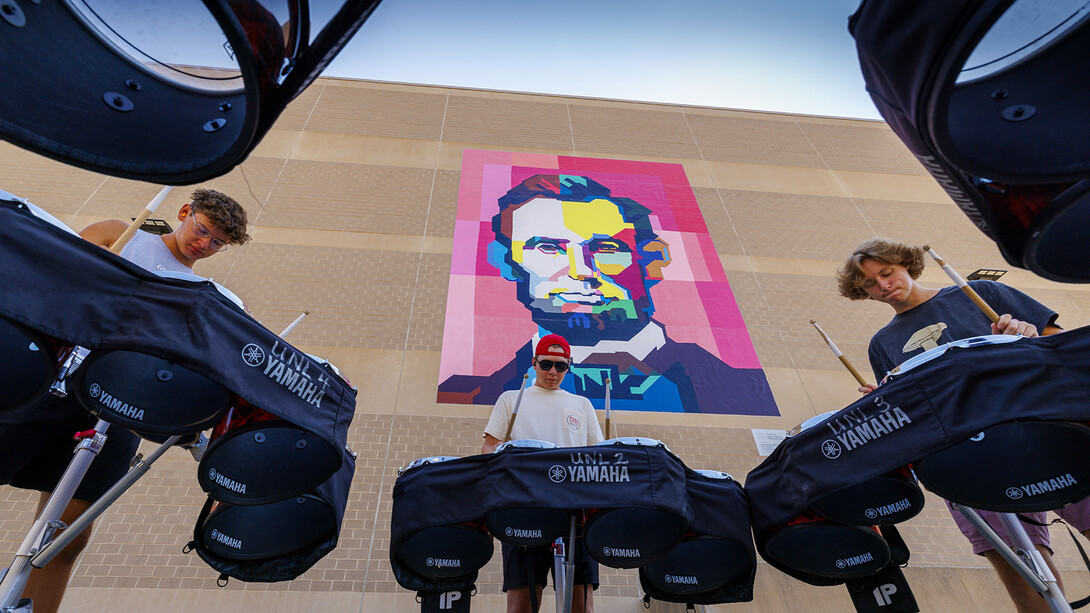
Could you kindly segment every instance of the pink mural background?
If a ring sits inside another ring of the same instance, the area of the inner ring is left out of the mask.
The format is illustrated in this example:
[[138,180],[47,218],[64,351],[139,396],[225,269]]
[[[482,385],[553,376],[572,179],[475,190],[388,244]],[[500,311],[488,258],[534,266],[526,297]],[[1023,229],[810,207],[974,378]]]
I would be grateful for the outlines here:
[[516,184],[534,175],[544,173],[586,176],[610,188],[613,196],[628,197],[653,210],[653,228],[669,245],[671,263],[663,269],[664,279],[652,289],[656,320],[662,323],[675,341],[696,343],[732,367],[760,369],[759,361],[682,165],[676,164],[476,150],[466,150],[463,157],[440,371],[440,382],[453,375],[487,375],[504,366],[538,329],[525,306],[516,299],[516,284],[503,278],[487,260],[487,248],[494,238],[490,220],[498,212],[497,200]]

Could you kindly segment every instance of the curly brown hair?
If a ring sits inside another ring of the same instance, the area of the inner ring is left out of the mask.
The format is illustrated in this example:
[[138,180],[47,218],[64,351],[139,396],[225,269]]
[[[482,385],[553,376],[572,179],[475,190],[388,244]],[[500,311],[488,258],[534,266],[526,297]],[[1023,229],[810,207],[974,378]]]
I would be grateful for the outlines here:
[[232,198],[218,191],[209,189],[198,189],[192,192],[190,209],[193,214],[200,212],[219,229],[227,235],[229,243],[239,245],[246,243],[251,238],[247,233],[247,214],[241,205]]
[[841,295],[852,300],[862,300],[870,297],[862,287],[863,279],[862,261],[869,258],[889,264],[903,265],[912,279],[918,279],[922,273],[925,265],[924,249],[882,237],[877,237],[860,244],[849,258],[838,268],[837,275],[838,288]]

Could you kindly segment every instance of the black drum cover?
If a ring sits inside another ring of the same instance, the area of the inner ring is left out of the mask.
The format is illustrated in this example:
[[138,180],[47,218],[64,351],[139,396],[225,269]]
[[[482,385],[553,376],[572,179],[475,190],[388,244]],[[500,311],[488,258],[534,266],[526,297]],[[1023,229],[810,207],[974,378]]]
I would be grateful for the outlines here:
[[890,560],[890,548],[877,530],[867,527],[846,525],[820,519],[815,516],[805,516],[796,522],[772,529],[757,539],[757,547],[762,557],[772,565],[787,574],[812,585],[836,585],[848,579],[869,576],[881,571]]
[[225,387],[171,361],[132,351],[111,350],[107,351],[92,351],[73,375],[74,393],[88,411],[105,421],[144,434],[162,436],[195,434],[212,426],[229,406],[231,394]]
[[0,317],[0,410],[17,408],[25,405],[45,393],[58,374],[57,357],[47,337],[27,327]]
[[687,537],[665,556],[640,568],[640,581],[662,593],[659,598],[668,595],[681,597],[672,601],[685,601],[699,595],[712,593],[729,584],[744,577],[753,567],[751,546],[736,540],[697,535]]
[[1000,424],[987,428],[979,435],[922,459],[915,464],[916,473],[924,485],[939,496],[970,507],[998,512],[1033,512],[1054,509],[1090,496],[1090,428],[1086,424],[1071,422],[1021,421]]
[[394,555],[408,568],[423,578],[434,581],[445,581],[473,575],[490,560],[494,552],[492,537],[479,525],[467,523],[453,525],[425,528],[410,536],[397,550]]
[[685,536],[687,521],[684,516],[665,510],[641,508],[598,509],[591,513],[585,525],[584,538],[589,555],[601,564],[614,568],[636,568],[663,557],[678,545]]
[[213,437],[202,457],[198,469],[198,482],[202,489],[217,500],[238,505],[261,505],[285,499],[310,490],[333,474],[340,466],[340,454],[321,436],[283,420],[271,419],[250,423]]
[[355,467],[355,458],[345,449],[342,465],[335,475],[311,492],[269,504],[243,506],[217,502],[209,498],[195,524],[194,539],[188,549],[196,550],[199,556],[214,569],[229,576],[248,582],[271,582],[293,580],[336,547]]
[[919,513],[924,505],[924,494],[911,474],[910,470],[906,467],[859,484],[853,485],[822,497],[812,503],[811,508],[817,514],[828,519],[843,523],[862,526],[881,525],[890,525],[906,521]]
[[485,518],[487,530],[498,540],[518,547],[535,547],[549,544],[560,538],[569,534],[572,515],[569,510],[543,507],[514,507],[494,511]]
[[215,504],[200,526],[197,533],[203,546],[215,554],[227,559],[244,561],[277,557],[294,552],[317,540],[328,537],[335,527],[335,513],[331,506],[316,496],[308,494],[266,505],[250,506],[240,506],[223,503]]

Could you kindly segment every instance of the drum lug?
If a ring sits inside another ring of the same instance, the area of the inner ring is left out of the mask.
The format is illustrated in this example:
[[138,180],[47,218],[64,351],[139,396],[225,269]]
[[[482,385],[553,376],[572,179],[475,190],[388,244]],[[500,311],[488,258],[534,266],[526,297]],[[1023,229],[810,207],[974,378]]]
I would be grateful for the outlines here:
[[81,346],[76,345],[71,348],[59,371],[56,379],[49,391],[55,396],[63,398],[67,396],[66,384],[65,380],[70,375],[81,365],[85,357],[89,354],[89,350]]
[[201,431],[196,441],[183,447],[190,452],[195,461],[200,462],[206,449],[209,440],[205,434]]

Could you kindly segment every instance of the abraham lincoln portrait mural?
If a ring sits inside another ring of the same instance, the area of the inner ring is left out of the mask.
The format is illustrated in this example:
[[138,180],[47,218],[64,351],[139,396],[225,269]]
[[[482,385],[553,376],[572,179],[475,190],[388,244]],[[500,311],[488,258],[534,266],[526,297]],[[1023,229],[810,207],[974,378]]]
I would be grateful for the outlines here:
[[573,365],[563,387],[602,408],[606,379],[610,381],[611,409],[775,416],[779,413],[683,168],[679,164],[468,150],[463,157],[438,394],[439,402],[491,405],[503,391],[518,388],[531,365],[532,348],[539,338],[553,332],[564,336],[571,344]]

